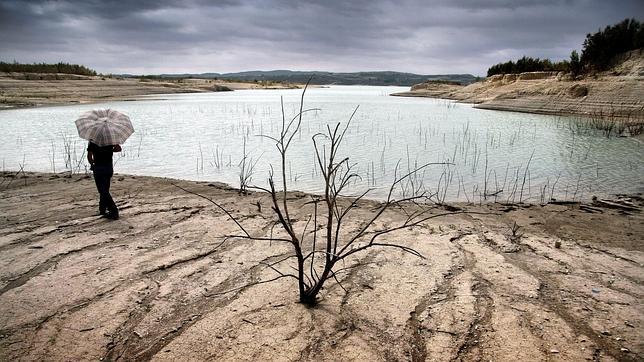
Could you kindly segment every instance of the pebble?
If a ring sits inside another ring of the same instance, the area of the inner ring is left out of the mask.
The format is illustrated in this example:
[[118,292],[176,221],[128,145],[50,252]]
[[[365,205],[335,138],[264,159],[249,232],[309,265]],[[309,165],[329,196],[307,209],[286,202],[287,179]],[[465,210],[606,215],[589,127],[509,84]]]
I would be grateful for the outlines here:
[[606,330],[604,331],[602,331],[601,334],[607,336],[611,336],[611,335],[610,331]]
[[634,328],[634,325],[628,321],[625,321],[624,324],[629,327]]
[[621,352],[628,353],[631,351],[627,348],[622,347],[620,350]]
[[550,353],[556,354],[561,352],[560,351],[556,349],[552,349],[551,348]]

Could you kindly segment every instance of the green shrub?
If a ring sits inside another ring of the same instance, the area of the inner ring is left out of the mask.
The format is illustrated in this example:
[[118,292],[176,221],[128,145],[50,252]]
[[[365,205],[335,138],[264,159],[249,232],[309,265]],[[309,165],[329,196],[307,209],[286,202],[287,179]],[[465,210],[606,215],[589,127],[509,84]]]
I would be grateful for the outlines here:
[[65,63],[61,62],[54,64],[41,63],[25,64],[19,63],[14,61],[13,63],[4,62],[0,62],[0,72],[11,72],[34,73],[55,73],[74,74],[92,76],[98,75],[95,71],[82,65]]

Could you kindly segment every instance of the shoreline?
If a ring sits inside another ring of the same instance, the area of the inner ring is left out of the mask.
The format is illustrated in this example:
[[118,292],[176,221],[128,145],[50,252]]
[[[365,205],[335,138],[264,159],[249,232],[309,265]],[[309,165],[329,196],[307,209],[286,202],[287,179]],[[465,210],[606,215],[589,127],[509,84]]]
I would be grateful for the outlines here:
[[[205,79],[192,79],[192,82],[180,83],[171,80],[165,81],[151,80],[141,81],[133,79],[110,79],[106,87],[106,81],[88,80],[12,80],[7,83],[7,77],[0,77],[0,91],[4,92],[0,98],[0,111],[9,110],[64,106],[84,104],[97,104],[113,101],[132,101],[151,100],[144,97],[159,95],[219,92],[252,89],[300,89],[303,85],[287,84],[277,84],[265,85],[253,83],[216,82]],[[638,107],[644,100],[630,102],[623,109],[613,102],[609,102],[611,114],[605,106],[596,106],[600,103],[595,98],[587,101],[588,106],[583,105],[587,98],[561,103],[561,95],[551,96],[538,95],[526,96],[506,95],[504,86],[495,79],[491,84],[489,80],[465,86],[457,86],[449,84],[431,84],[426,88],[418,87],[418,89],[390,94],[390,96],[428,98],[452,100],[465,104],[471,104],[473,108],[489,110],[558,116],[578,116],[594,118],[623,119],[629,122],[638,122],[639,112],[644,112],[644,107]],[[509,92],[530,92],[531,87],[542,87],[537,80],[530,80],[512,88]],[[45,91],[43,95],[36,96],[27,94],[34,89],[49,88],[57,90],[61,88],[67,88],[69,93],[61,95]],[[644,89],[636,89],[637,98],[644,98]],[[86,89],[80,91],[68,89],[80,86]],[[600,93],[593,98],[603,97]],[[634,85],[641,86],[640,81]],[[562,89],[569,87],[565,84]],[[500,86],[498,90],[493,89]]]
[[395,96],[441,98],[455,100],[462,103],[472,103],[474,108],[551,115],[578,116],[624,122],[641,125],[644,118],[644,78],[641,70],[644,66],[644,54],[640,51],[632,51],[621,57],[610,70],[599,73],[586,75],[575,78],[563,72],[530,72],[515,74],[497,74],[466,86],[430,81],[412,86],[409,91],[391,95]]
[[[391,248],[376,249],[347,260],[348,272],[337,275],[341,285],[330,281],[321,294],[321,305],[311,309],[297,303],[297,286],[287,278],[264,284],[252,283],[274,277],[274,273],[261,265],[282,258],[290,249],[283,244],[231,240],[222,245],[222,237],[238,230],[225,214],[201,198],[178,190],[173,183],[216,200],[238,217],[251,234],[272,235],[274,217],[267,194],[253,193],[241,197],[236,190],[221,184],[118,174],[112,180],[112,193],[121,210],[119,221],[97,218],[97,194],[92,178],[81,174],[68,177],[47,173],[27,173],[10,179],[2,173],[0,191],[0,359],[133,360],[230,359],[407,359],[419,353],[429,359],[539,360],[553,357],[570,361],[596,357],[630,361],[644,357],[644,244],[644,216],[641,212],[588,203],[536,205],[453,204],[466,212],[444,216],[410,230],[404,229],[388,236],[387,241],[412,247],[428,258],[421,259]],[[313,207],[307,193],[289,193],[293,220],[300,229]],[[367,199],[349,216],[341,233],[350,235],[380,204]],[[393,209],[383,214],[382,225],[394,225],[407,217],[404,212]],[[644,205],[642,195],[631,195],[631,202],[639,211]],[[446,209],[436,208],[429,213],[444,213]]]
[[85,104],[93,104],[112,101],[140,101],[141,97],[167,94],[200,93],[242,90],[247,89],[300,89],[303,85],[298,84],[266,83],[241,83],[203,79],[171,80],[141,80],[133,78],[110,78],[90,77],[83,79],[38,80],[28,79],[15,79],[3,73],[0,76],[0,110],[18,109]]
[[[572,205],[591,204],[597,200],[617,200],[623,197],[640,197],[643,193],[638,190],[625,190],[606,193],[593,192],[576,196],[573,200],[562,196],[559,198],[555,197],[545,202],[541,202],[539,196],[526,197],[520,202],[513,202],[498,196],[490,195],[482,200],[477,201],[464,199],[445,201],[436,205],[446,205],[449,209],[450,205],[482,205],[491,204],[503,206],[518,206],[522,207],[543,206],[550,204],[568,204]],[[209,179],[189,178],[183,178],[176,176],[155,175],[139,173],[119,172],[115,168],[114,177],[136,177],[169,180],[180,182],[209,183],[228,190],[238,190],[238,186],[234,183]],[[79,170],[71,174],[69,170],[57,172],[33,170],[5,169],[0,171],[0,177],[20,179],[28,175],[50,175],[55,178],[86,177],[92,177],[91,171],[84,173]],[[300,195],[319,196],[323,195],[323,190],[316,191],[295,189],[290,189],[289,192]],[[367,193],[363,199],[372,202],[381,203],[385,201],[385,196],[378,197],[373,193]],[[630,137],[640,143],[644,143],[644,134]],[[355,195],[343,194],[342,198],[349,199],[362,193],[358,191]],[[380,188],[387,188],[385,185]]]
[[[631,106],[621,110],[618,106],[612,106],[613,108],[607,105],[604,109],[584,108],[583,106],[571,107],[550,108],[545,104],[552,103],[557,103],[557,98],[544,97],[531,99],[514,99],[494,101],[485,101],[474,98],[467,98],[459,97],[448,94],[441,94],[413,91],[392,93],[391,96],[402,97],[429,98],[455,101],[462,104],[468,104],[477,109],[510,112],[556,116],[582,117],[595,119],[596,118],[612,120],[622,120],[626,122],[639,122],[639,115],[634,115]],[[618,114],[610,114],[602,109],[615,111],[617,108]],[[545,106],[536,106],[533,104],[540,104]]]

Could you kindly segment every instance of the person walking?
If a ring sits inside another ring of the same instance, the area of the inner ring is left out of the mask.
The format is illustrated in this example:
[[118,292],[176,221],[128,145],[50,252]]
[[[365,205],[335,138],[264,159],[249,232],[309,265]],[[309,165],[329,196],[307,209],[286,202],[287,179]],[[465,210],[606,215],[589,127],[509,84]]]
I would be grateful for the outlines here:
[[100,146],[90,141],[87,150],[87,159],[90,164],[90,168],[93,172],[95,182],[99,195],[99,215],[104,216],[110,219],[115,220],[119,218],[119,214],[118,209],[110,193],[111,178],[113,175],[113,152],[121,152],[121,145],[116,145]]
[[113,153],[122,151],[121,146],[134,131],[134,129],[128,116],[112,109],[99,109],[84,113],[75,122],[80,137],[89,141],[87,152],[87,159],[93,172],[95,183],[100,196],[99,203],[99,214],[110,219],[119,219],[119,211],[110,193],[111,178],[113,174]]

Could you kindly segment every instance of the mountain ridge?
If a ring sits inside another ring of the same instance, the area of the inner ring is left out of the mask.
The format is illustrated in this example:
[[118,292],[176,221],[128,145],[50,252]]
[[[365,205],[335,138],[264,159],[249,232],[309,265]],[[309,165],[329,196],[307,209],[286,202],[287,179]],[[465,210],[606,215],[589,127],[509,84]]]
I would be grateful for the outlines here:
[[[340,72],[312,71],[274,70],[265,71],[259,70],[231,73],[217,73],[213,72],[197,73],[160,74],[156,77],[169,79],[176,78],[196,78],[249,81],[270,81],[300,83],[306,83],[311,77],[311,84],[322,85],[334,84],[339,85],[388,85],[407,86],[433,80],[441,80],[457,82],[466,85],[475,82],[478,78],[470,74],[441,74],[425,75],[412,73],[389,71]],[[134,75],[123,74],[120,76],[138,77]]]

